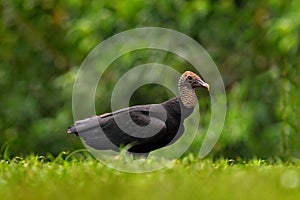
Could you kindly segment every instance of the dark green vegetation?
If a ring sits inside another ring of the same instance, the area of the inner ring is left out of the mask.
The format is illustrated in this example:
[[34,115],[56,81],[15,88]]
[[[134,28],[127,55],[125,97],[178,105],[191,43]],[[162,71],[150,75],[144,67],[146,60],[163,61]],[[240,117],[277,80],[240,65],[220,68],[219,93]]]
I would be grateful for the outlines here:
[[[73,150],[83,147],[78,139],[66,136],[66,128],[73,123],[71,108],[72,88],[77,69],[90,50],[101,41],[115,34],[135,27],[154,26],[169,28],[182,32],[198,41],[208,52],[217,64],[225,82],[228,100],[228,109],[226,123],[221,137],[211,155],[230,157],[265,157],[283,155],[300,156],[299,112],[300,102],[299,71],[300,1],[268,0],[264,1],[222,0],[193,0],[186,2],[182,0],[148,1],[133,0],[116,2],[111,1],[49,0],[1,0],[0,5],[1,13],[0,34],[0,146],[9,145],[9,155],[19,155],[31,153],[42,155],[49,152],[55,155],[64,150]],[[193,68],[177,57],[168,53],[150,50],[131,52],[116,60],[105,73],[97,95],[97,113],[110,112],[110,97],[113,86],[123,73],[136,65],[156,61],[173,67],[181,72]],[[36,178],[37,185],[31,185],[24,189],[25,194],[53,176],[54,169],[61,169],[62,179],[74,176],[78,173],[78,164],[70,163],[70,172],[59,165],[46,164],[45,169],[41,163],[25,165],[21,163],[5,165],[5,168],[16,167],[11,173],[27,174],[22,185]],[[153,85],[140,88],[133,96],[131,104],[158,103],[173,96],[165,88]],[[207,93],[201,92],[201,123],[204,133],[210,118],[209,99]],[[248,184],[257,186],[253,178],[261,175],[268,180],[267,176],[262,172],[256,172],[256,167],[242,168],[235,166],[238,171],[251,174]],[[81,172],[85,174],[92,167],[96,167],[96,173],[105,174],[104,179],[112,175],[110,170],[100,170],[101,166],[93,162],[79,164],[83,167]],[[275,186],[279,181],[272,182],[273,178],[277,180],[281,170],[280,166],[270,169],[265,165],[264,170],[272,175],[269,181]],[[221,182],[229,177],[233,168],[229,167],[224,175],[217,177],[214,184],[221,190]],[[79,192],[72,188],[84,187],[58,179],[58,185],[64,183],[68,192]],[[176,179],[183,174],[189,176],[182,167],[178,167],[180,174],[170,172],[170,176],[162,179]],[[130,182],[131,177],[124,174],[123,181],[128,181],[133,188],[140,182]],[[205,185],[205,181],[190,175],[193,181]],[[238,185],[239,179],[238,174],[236,179],[228,180],[233,186]],[[91,174],[92,182],[102,181]],[[149,185],[158,174],[150,175]],[[42,168],[42,174],[35,174],[34,170]],[[211,173],[218,173],[222,170],[213,168]],[[199,172],[199,176],[207,177],[206,173]],[[168,189],[173,189],[172,182]]]
[[146,174],[131,174],[119,172],[104,166],[101,163],[89,158],[83,161],[69,157],[65,159],[59,157],[49,162],[49,158],[31,156],[24,159],[17,157],[8,161],[4,160],[0,161],[0,171],[1,175],[0,182],[0,193],[1,199],[11,200],[12,199],[31,199],[35,200],[42,199],[146,199],[210,199],[214,200],[227,199],[237,200],[242,199],[260,199],[285,200],[289,199],[294,200],[300,198],[300,175],[299,164],[283,163],[278,160],[271,165],[266,161],[256,159],[246,162],[220,159],[216,163],[209,160],[196,160],[191,156],[186,157],[182,160],[175,161],[168,167],[160,171]]

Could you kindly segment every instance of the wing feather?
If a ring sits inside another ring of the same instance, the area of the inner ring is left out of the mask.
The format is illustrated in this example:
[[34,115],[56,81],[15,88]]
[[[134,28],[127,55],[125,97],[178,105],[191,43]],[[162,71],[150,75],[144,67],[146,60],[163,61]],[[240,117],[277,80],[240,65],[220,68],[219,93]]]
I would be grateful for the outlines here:
[[[151,105],[141,106],[136,106],[125,109],[119,110],[115,112],[93,117],[83,120],[77,121],[75,124],[79,137],[89,146],[95,149],[102,150],[109,149],[118,150],[119,147],[123,145],[133,144],[134,145],[142,145],[144,146],[148,144],[158,140],[166,134],[167,130],[165,122],[160,117],[163,112],[160,108],[160,107],[155,104]],[[121,122],[122,128],[124,124],[126,130],[122,129],[115,121]],[[128,114],[130,115],[130,119],[128,119]]]

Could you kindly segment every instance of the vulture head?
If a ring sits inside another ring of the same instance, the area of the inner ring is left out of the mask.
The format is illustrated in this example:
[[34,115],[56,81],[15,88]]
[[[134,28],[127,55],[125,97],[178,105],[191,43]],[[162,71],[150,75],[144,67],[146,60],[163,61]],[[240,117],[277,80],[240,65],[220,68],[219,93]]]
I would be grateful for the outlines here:
[[199,76],[194,73],[190,71],[187,71],[183,73],[180,79],[181,79],[181,84],[183,84],[187,86],[189,86],[194,89],[199,87],[206,88],[208,91],[209,89],[209,84],[208,84],[202,80]]
[[181,76],[179,80],[178,86],[179,94],[181,101],[185,107],[189,108],[193,108],[196,106],[197,100],[197,98],[194,89],[202,87],[203,88],[207,88],[205,89],[209,90],[209,84],[203,81],[199,76],[194,73],[190,71],[185,71]]

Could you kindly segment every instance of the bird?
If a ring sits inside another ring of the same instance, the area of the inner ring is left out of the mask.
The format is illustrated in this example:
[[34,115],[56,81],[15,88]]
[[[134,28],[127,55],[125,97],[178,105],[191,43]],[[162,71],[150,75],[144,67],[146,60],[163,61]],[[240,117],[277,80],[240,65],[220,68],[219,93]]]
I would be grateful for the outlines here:
[[127,150],[129,153],[147,155],[154,150],[159,149],[172,144],[180,138],[184,132],[184,120],[191,115],[197,103],[197,97],[195,91],[196,88],[206,88],[209,92],[209,85],[196,74],[190,71],[185,71],[180,77],[178,83],[178,96],[158,104],[138,105],[118,110],[113,112],[100,115],[96,115],[82,120],[75,121],[74,125],[68,128],[67,133],[70,134],[74,134],[82,139],[86,145],[97,150],[112,150],[118,152],[120,152],[122,148],[128,146]]

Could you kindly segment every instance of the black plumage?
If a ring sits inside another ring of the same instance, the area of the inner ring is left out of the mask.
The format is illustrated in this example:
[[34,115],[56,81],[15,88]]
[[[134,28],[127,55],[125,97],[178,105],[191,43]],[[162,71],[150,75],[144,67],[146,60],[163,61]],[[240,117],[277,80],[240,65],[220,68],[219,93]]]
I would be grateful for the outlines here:
[[123,146],[129,146],[128,151],[134,153],[141,153],[146,154],[156,149],[158,149],[171,144],[181,137],[184,131],[183,121],[192,113],[197,101],[194,89],[198,87],[204,87],[209,89],[209,85],[202,80],[199,76],[189,71],[187,71],[180,77],[178,86],[179,92],[179,97],[174,98],[159,104],[140,105],[122,109],[114,112],[92,117],[82,120],[76,121],[74,126],[68,128],[68,133],[73,133],[83,139],[86,145],[98,150],[107,150],[109,149],[119,151],[119,148]]

